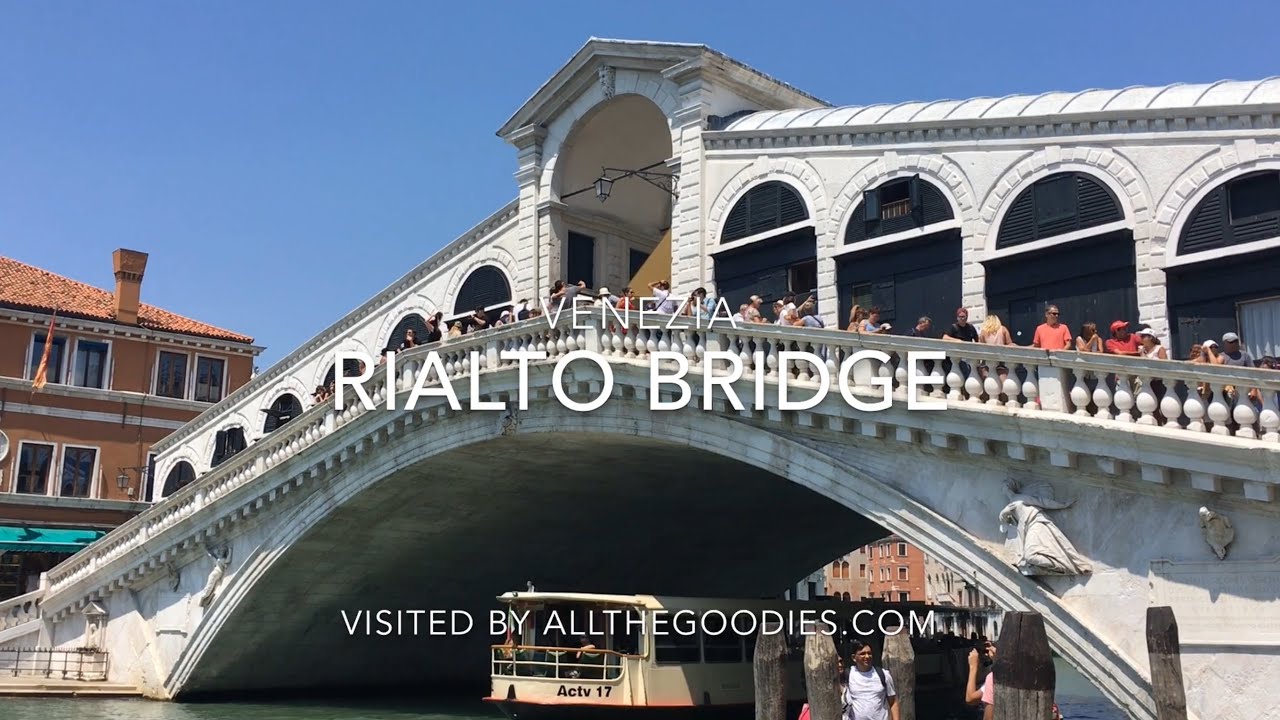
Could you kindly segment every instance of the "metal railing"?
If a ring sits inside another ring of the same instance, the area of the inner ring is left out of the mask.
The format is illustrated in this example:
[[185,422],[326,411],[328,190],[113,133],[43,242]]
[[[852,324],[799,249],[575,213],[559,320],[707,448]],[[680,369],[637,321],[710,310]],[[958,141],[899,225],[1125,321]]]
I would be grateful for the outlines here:
[[880,219],[885,220],[894,219],[911,215],[912,207],[910,199],[906,199],[882,205]]
[[109,655],[106,651],[90,648],[59,649],[31,648],[27,649],[0,649],[0,674],[16,677],[40,677],[52,679],[90,681],[106,681]]
[[579,648],[572,648],[545,646],[517,646],[495,645],[491,647],[492,675],[500,677],[518,677],[614,681],[623,677],[623,659],[629,656],[611,650],[595,649],[584,651]]

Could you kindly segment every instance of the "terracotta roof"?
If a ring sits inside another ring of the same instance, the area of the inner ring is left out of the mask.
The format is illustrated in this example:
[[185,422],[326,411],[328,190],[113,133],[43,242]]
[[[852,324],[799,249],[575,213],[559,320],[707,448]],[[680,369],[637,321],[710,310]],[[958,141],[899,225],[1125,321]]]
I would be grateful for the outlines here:
[[[0,257],[0,306],[39,312],[57,312],[63,316],[115,323],[113,292],[88,285],[9,258]],[[153,330],[252,345],[253,338],[193,320],[141,302],[138,313],[140,327]]]

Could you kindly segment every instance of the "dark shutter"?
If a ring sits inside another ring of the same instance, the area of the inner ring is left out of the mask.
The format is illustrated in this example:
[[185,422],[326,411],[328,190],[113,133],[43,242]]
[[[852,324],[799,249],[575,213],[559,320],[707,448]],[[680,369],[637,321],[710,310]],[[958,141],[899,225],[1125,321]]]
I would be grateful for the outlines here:
[[588,288],[596,288],[594,273],[595,247],[595,238],[577,232],[569,232],[567,237],[566,250],[566,276],[564,280],[569,284],[576,284],[580,282],[585,282]]
[[408,330],[412,329],[415,334],[418,344],[426,344],[429,331],[425,318],[415,313],[411,313],[400,320],[393,330],[385,347],[386,349],[399,350],[406,339]]
[[923,216],[923,207],[921,193],[921,184],[919,174],[910,178],[908,185],[908,194],[911,211],[911,219],[916,227],[920,227]]
[[227,451],[228,441],[227,432],[221,430],[216,432],[215,441],[215,446],[211,462],[211,467],[217,467],[224,461],[227,456]]
[[878,222],[880,218],[880,214],[879,193],[878,189],[864,191],[863,196],[863,220],[867,223]]
[[496,266],[484,265],[475,269],[462,284],[454,304],[454,314],[459,315],[472,312],[478,307],[489,307],[511,301],[511,291],[505,275]]
[[731,210],[726,219],[722,232],[721,242],[730,242],[803,221],[809,218],[808,210],[798,192],[786,183],[776,181],[765,183],[750,190]]
[[185,461],[179,461],[171,470],[166,479],[162,492],[162,497],[168,497],[195,480],[195,474],[191,465]]
[[872,285],[872,307],[879,308],[882,322],[892,321],[895,317],[895,284],[893,280],[876,282]]
[[1225,244],[1228,232],[1224,203],[1225,187],[1221,186],[1212,191],[1194,210],[1183,230],[1179,243],[1179,254],[1191,253],[1221,247]]
[[1266,239],[1280,237],[1280,171],[1264,171],[1243,176],[1213,189],[1194,209],[1179,238],[1178,254],[1188,254]]
[[270,433],[278,429],[302,413],[301,402],[292,394],[286,393],[275,400],[266,412],[267,417],[264,422],[264,433]]
[[1101,181],[1082,173],[1060,173],[1042,179],[1020,193],[1014,200],[1004,218],[997,234],[997,248],[1001,249],[1122,220],[1124,216],[1117,199]]

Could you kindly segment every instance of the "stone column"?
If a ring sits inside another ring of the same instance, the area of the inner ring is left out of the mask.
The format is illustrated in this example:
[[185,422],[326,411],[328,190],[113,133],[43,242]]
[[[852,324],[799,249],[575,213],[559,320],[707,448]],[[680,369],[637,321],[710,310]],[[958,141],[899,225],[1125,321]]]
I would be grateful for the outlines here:
[[695,287],[706,284],[710,278],[704,273],[705,247],[704,207],[701,178],[703,154],[702,130],[709,111],[709,86],[703,76],[704,67],[701,60],[692,60],[664,71],[664,76],[678,86],[680,107],[672,118],[673,159],[678,161],[678,197],[673,200],[671,244],[672,265],[671,280],[676,295],[687,294]]
[[516,254],[518,273],[513,280],[513,300],[526,297],[535,299],[540,296],[538,288],[551,282],[546,276],[545,250],[540,232],[537,208],[539,201],[539,182],[542,172],[542,149],[548,131],[540,126],[529,125],[518,129],[504,138],[518,150],[517,158],[518,166],[515,176],[519,190],[519,200]]

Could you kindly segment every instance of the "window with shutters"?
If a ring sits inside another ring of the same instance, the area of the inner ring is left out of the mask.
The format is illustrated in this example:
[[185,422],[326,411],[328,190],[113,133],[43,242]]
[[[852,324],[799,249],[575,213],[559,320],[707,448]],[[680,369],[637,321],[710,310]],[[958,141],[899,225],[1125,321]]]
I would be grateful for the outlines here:
[[853,286],[852,293],[852,303],[860,307],[865,310],[869,310],[872,306],[873,291],[871,283],[858,283]]
[[564,279],[568,284],[576,284],[583,281],[588,288],[595,288],[594,264],[595,258],[595,239],[587,235],[572,231],[568,233],[566,247],[566,275]]
[[1195,206],[1182,230],[1178,245],[1178,254],[1182,255],[1229,247],[1235,245],[1280,237],[1280,171],[1263,171],[1238,177],[1215,188]]
[[817,291],[818,283],[817,260],[811,260],[788,267],[788,290],[794,293],[805,293]]
[[166,478],[164,486],[162,490],[162,498],[170,496],[195,480],[196,476],[193,468],[187,461],[179,461],[169,472]]
[[[343,360],[343,377],[359,377],[361,374],[361,361],[351,358]],[[324,384],[326,386],[334,385],[336,379],[335,366],[331,366],[328,371],[325,377]]]
[[301,401],[291,393],[285,393],[276,399],[269,408],[264,411],[266,415],[263,429],[264,433],[270,433],[278,429],[302,413]]
[[1051,175],[1036,182],[1016,196],[1002,220],[997,236],[997,250],[1124,220],[1123,212],[1117,199],[1103,182],[1087,174],[1070,172]]
[[461,315],[472,312],[481,306],[487,308],[512,301],[510,286],[504,273],[493,265],[484,265],[477,268],[469,275],[460,288],[454,304],[454,315]]
[[798,223],[809,219],[809,212],[799,193],[787,183],[771,180],[752,189],[734,205],[727,216],[721,232],[721,242],[727,243]]
[[849,244],[894,234],[954,219],[954,211],[943,193],[935,186],[917,176],[891,180],[875,188],[864,191],[862,200],[855,208],[846,229],[844,243]]
[[235,455],[244,450],[247,446],[244,430],[239,427],[233,427],[225,430],[218,431],[215,437],[215,445],[214,452],[211,462],[211,467],[216,467]]
[[429,330],[425,318],[416,313],[412,313],[402,318],[393,329],[384,349],[400,351],[405,342],[409,331],[413,331],[416,344],[420,345],[428,343]]

